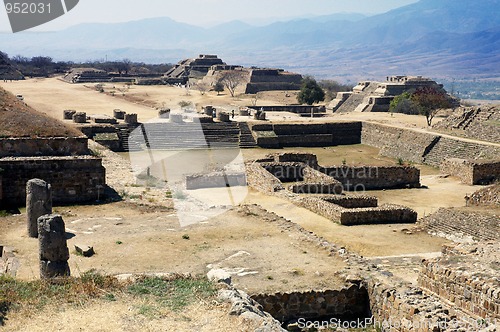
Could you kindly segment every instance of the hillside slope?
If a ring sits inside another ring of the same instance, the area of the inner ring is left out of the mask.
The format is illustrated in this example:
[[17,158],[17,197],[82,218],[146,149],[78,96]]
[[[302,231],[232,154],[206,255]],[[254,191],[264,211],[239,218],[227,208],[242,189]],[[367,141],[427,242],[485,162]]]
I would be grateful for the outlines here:
[[75,137],[82,136],[81,132],[59,121],[49,117],[35,110],[16,98],[14,95],[0,87],[0,137]]

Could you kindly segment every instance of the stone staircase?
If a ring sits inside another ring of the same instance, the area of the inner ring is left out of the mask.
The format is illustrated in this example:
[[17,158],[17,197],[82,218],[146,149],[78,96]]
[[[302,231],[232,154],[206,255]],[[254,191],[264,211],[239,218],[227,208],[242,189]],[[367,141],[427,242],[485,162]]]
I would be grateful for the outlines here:
[[433,127],[436,129],[443,129],[452,133],[458,133],[459,135],[490,142],[500,142],[500,130],[498,129],[500,125],[500,108],[497,106],[481,106],[463,110],[461,114],[459,109],[459,111],[440,122]]
[[429,233],[433,233],[459,237],[470,237],[477,241],[497,241],[499,238],[499,234],[500,226],[497,218],[493,214],[462,211],[457,209],[450,208],[446,209],[443,208],[421,220],[420,223]]
[[257,146],[256,142],[251,130],[246,122],[238,122],[239,130],[240,130],[239,143],[239,147],[242,148],[253,148]]
[[146,148],[157,149],[195,149],[218,148],[238,148],[240,143],[240,129],[237,123],[232,122],[230,123],[161,123],[149,123],[140,125],[140,130],[131,131],[130,129],[121,128],[119,131],[119,137],[121,138],[124,151],[139,151]]
[[378,87],[378,82],[373,82],[366,86],[361,93],[354,93],[338,108],[336,112],[348,112],[353,111],[358,112],[362,112],[366,111],[369,107],[369,98],[375,91]]

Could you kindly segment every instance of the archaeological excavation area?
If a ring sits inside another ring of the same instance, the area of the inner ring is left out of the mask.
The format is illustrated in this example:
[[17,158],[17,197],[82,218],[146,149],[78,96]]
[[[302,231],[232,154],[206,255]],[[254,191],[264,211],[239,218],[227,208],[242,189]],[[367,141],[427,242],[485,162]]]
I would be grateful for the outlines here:
[[[147,106],[64,82],[56,82],[82,103],[95,99],[102,111],[55,103],[51,112],[41,92],[30,86],[33,104],[48,111],[42,115],[13,96],[2,88],[2,119],[18,129],[0,134],[0,211],[0,273],[28,281],[67,275],[78,277],[91,270],[123,280],[141,275],[187,274],[206,277],[215,283],[226,308],[218,318],[249,320],[262,331],[309,331],[308,327],[353,327],[354,322],[364,322],[367,331],[494,331],[500,318],[500,282],[499,209],[500,145],[488,135],[456,134],[461,127],[444,121],[439,131],[401,124],[405,118],[397,116],[393,123],[377,115],[356,118],[338,115],[332,107],[300,108],[265,101],[266,106],[252,108],[243,96],[240,105],[219,106],[211,100],[197,103],[194,109],[140,109]],[[469,111],[470,126],[491,134],[490,119],[498,110],[485,120]],[[291,75],[286,73],[262,73],[255,69],[248,89],[256,89],[261,75]],[[58,246],[45,250],[48,236],[55,236]],[[87,315],[96,303],[76,310],[76,315]],[[169,75],[172,80],[185,68],[180,63]],[[370,107],[385,103],[380,90]],[[51,192],[44,196],[33,189],[36,183]],[[357,98],[353,93],[343,101],[342,110]],[[178,87],[161,87],[174,95]],[[391,81],[383,89],[396,89]],[[158,87],[148,87],[154,97]],[[371,84],[357,87],[361,92]],[[141,316],[131,309],[128,315]]]

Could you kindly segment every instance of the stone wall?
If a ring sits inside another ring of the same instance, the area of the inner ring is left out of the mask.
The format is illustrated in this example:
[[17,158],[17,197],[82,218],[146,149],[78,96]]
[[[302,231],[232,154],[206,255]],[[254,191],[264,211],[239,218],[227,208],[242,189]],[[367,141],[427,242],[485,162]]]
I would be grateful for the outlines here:
[[323,200],[333,204],[335,204],[344,208],[351,209],[355,208],[378,207],[378,201],[376,197],[363,195],[329,195],[321,197]]
[[[420,331],[424,332],[467,331],[479,331],[480,322],[471,317],[454,307],[443,303],[439,297],[432,295],[426,294],[419,288],[406,285],[399,287],[395,287],[390,283],[379,278],[370,278],[368,281],[368,293],[374,326],[378,331],[407,332]],[[481,327],[485,328],[486,324]]]
[[342,183],[344,190],[352,190],[361,189],[365,190],[380,189],[405,188],[416,188],[420,187],[420,170],[412,166],[335,166],[333,167],[319,167],[320,171],[334,178]]
[[407,207],[393,204],[385,204],[379,207],[360,208],[352,209],[343,209],[341,213],[340,222],[343,225],[354,225],[373,224],[396,223],[415,223],[417,220],[417,213],[413,210]]
[[498,276],[500,253],[498,242],[492,242],[475,245],[463,245],[450,251],[445,250],[444,256],[433,260],[424,260],[419,277],[419,285],[425,289],[452,303],[462,310],[472,315],[486,319],[500,319],[500,283]]
[[288,112],[307,116],[311,116],[311,114],[326,114],[326,106],[320,106],[298,105],[288,105],[284,106],[280,105],[274,106],[247,106],[247,108],[255,110],[262,110],[265,112]]
[[[415,223],[417,219],[417,213],[407,207],[395,205],[385,205],[378,207],[376,198],[372,198],[355,196],[351,197],[347,196],[342,199],[332,196],[342,193],[342,187],[340,183],[332,178],[300,162],[256,162],[247,164],[247,175],[248,185],[264,193],[276,195],[289,200],[293,203],[308,209],[328,219],[343,225],[350,225],[384,223]],[[283,182],[293,182],[286,191]],[[329,195],[312,196],[306,194],[331,194]],[[285,159],[294,159],[292,155],[288,155]]]
[[380,148],[380,154],[390,157],[403,159],[414,162],[427,164],[438,167],[442,161],[448,158],[479,159],[493,159],[500,155],[500,148],[489,144],[475,143],[458,138],[444,137],[438,134],[432,133],[427,133],[405,128],[398,128],[370,122],[363,122],[361,134],[361,143]]
[[368,318],[370,316],[368,294],[365,287],[353,284],[338,290],[312,291],[269,294],[261,294],[253,295],[252,299],[261,304],[264,310],[269,313],[276,319],[284,323],[301,318],[306,319],[330,318],[334,317],[344,321],[351,320]]
[[251,129],[255,134],[258,146],[275,148],[282,147],[304,146],[311,147],[320,146],[349,145],[361,143],[360,137],[361,135],[361,122],[332,122],[334,123],[310,124],[303,124],[299,123],[293,124],[254,124]]
[[424,163],[434,166],[439,166],[443,160],[450,158],[473,159],[494,160],[498,160],[498,156],[500,155],[500,148],[487,143],[484,144],[465,141],[458,138],[444,137],[439,136],[439,138],[433,146],[429,148],[429,152],[424,155]]
[[248,185],[259,191],[266,193],[274,193],[283,190],[284,188],[281,182],[274,176],[257,162],[246,163],[247,179]]
[[19,206],[24,204],[26,199],[26,185],[27,181],[33,178],[39,178],[51,184],[54,203],[75,203],[96,200],[98,196],[103,194],[105,182],[105,170],[102,164],[101,158],[86,156],[80,156],[78,157],[26,157],[4,158],[0,159],[0,168],[4,170],[3,175],[3,203],[11,205]]
[[82,155],[88,155],[89,153],[86,137],[56,137],[52,138],[38,138],[34,139],[30,138],[4,138],[0,139],[0,158],[5,157],[39,156],[59,156]]
[[186,176],[186,190],[192,190],[206,188],[235,187],[236,186],[246,186],[246,175],[243,173],[235,173],[216,172],[208,174],[195,174]]
[[440,166],[441,173],[448,174],[458,177],[462,183],[470,185],[483,184],[488,184],[500,178],[500,161],[470,160],[451,158],[443,161]]
[[[345,208],[332,202],[328,198],[320,197],[301,197],[297,204],[314,212],[328,219],[346,226],[366,224],[401,223],[415,223],[417,220],[417,213],[412,209],[402,206],[389,204],[385,204],[379,207],[373,204],[373,199],[366,201],[356,198],[352,198],[352,205],[356,206],[356,208]],[[363,203],[373,206],[370,207],[359,207]],[[344,200],[343,205],[350,205]],[[346,198],[345,200],[350,200],[351,198]]]
[[437,137],[436,135],[432,134],[417,132],[412,130],[388,126],[367,122],[363,122],[361,136],[361,143],[382,149],[379,154],[394,158],[399,158],[418,163],[423,163],[426,149],[430,146]]
[[433,235],[448,238],[453,240],[468,241],[481,241],[500,240],[500,225],[498,221],[498,216],[489,213],[472,211],[468,209],[446,208],[440,208],[437,212],[425,217],[419,221],[419,225],[428,232]]
[[500,182],[498,182],[492,186],[478,190],[470,196],[468,203],[469,205],[484,206],[495,206],[500,207]]

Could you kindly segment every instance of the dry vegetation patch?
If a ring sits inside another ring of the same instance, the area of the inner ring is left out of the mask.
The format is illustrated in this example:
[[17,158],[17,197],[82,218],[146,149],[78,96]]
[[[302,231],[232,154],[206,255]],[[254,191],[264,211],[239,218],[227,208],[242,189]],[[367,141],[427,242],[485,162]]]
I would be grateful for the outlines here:
[[82,136],[82,133],[77,130],[47,116],[35,110],[16,98],[13,94],[0,88],[0,137],[51,137]]

